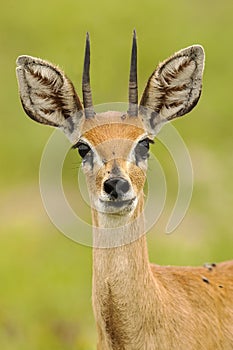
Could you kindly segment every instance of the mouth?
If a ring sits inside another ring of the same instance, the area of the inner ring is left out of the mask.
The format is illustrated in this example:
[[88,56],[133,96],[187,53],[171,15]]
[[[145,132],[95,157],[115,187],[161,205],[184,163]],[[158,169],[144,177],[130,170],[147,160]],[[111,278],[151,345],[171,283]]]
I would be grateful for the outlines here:
[[136,197],[133,198],[125,200],[105,200],[99,199],[100,202],[104,209],[103,211],[105,212],[112,213],[126,212],[130,212],[133,208],[136,201]]

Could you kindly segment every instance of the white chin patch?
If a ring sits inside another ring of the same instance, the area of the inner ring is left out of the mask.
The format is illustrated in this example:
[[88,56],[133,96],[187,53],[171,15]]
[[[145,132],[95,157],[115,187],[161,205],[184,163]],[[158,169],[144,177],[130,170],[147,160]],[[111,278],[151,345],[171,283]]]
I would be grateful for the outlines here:
[[133,212],[136,207],[137,203],[137,200],[135,196],[134,198],[127,200],[114,200],[116,201],[108,200],[104,200],[98,199],[98,203],[96,206],[97,211],[98,211],[104,214],[108,214],[125,215]]

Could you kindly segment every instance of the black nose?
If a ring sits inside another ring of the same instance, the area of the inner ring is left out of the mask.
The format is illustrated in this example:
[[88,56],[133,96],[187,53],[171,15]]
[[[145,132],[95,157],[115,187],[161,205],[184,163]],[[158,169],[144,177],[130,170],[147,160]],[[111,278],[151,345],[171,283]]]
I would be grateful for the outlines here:
[[114,199],[119,199],[117,198],[122,197],[123,194],[127,193],[130,187],[129,183],[126,179],[119,177],[115,177],[110,179],[109,179],[104,182],[104,190],[110,197]]

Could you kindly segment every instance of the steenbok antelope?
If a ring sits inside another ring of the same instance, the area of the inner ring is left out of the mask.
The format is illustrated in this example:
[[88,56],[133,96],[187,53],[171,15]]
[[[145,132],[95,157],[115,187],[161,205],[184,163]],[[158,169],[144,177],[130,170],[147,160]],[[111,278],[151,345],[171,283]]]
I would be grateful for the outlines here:
[[[83,159],[82,165],[86,178],[92,208],[93,228],[93,305],[98,334],[98,349],[157,350],[233,350],[233,261],[199,267],[164,267],[149,264],[143,213],[144,198],[143,189],[145,183],[149,146],[164,123],[188,113],[197,103],[201,93],[204,61],[204,52],[202,47],[197,45],[191,46],[176,53],[158,66],[149,79],[139,104],[137,86],[137,58],[136,35],[134,31],[132,50],[129,86],[129,107],[126,113],[110,111],[96,114],[92,102],[89,73],[90,59],[90,42],[87,34],[83,78],[83,105],[80,101],[71,82],[58,67],[40,59],[27,56],[20,56],[17,61],[17,71],[21,101],[25,111],[30,117],[38,122],[60,128],[68,137]],[[115,238],[118,243],[114,245]]]

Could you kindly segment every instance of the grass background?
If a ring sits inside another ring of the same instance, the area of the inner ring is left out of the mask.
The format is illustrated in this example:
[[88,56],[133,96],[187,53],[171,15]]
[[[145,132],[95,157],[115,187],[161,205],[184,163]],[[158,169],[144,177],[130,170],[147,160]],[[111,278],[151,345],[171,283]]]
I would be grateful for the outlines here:
[[[166,171],[169,193],[166,209],[157,225],[148,235],[151,260],[161,264],[180,264],[195,265],[210,261],[218,261],[232,258],[233,253],[232,214],[233,201],[232,190],[233,161],[232,157],[233,109],[233,68],[232,64],[233,42],[233,2],[229,0],[218,1],[206,0],[187,1],[183,0],[171,1],[166,0],[122,1],[67,0],[63,1],[9,0],[1,4],[0,23],[1,116],[0,121],[0,322],[0,348],[6,350],[73,349],[86,350],[95,349],[95,329],[91,306],[91,249],[73,242],[60,234],[48,219],[41,201],[38,182],[39,164],[43,149],[52,129],[35,123],[26,118],[19,102],[15,73],[15,60],[18,55],[23,54],[38,56],[60,65],[75,84],[79,93],[82,70],[85,32],[89,30],[91,37],[92,59],[91,67],[93,95],[95,104],[114,101],[127,101],[127,91],[130,47],[133,27],[137,29],[139,49],[139,86],[142,91],[147,79],[159,61],[164,59],[177,50],[195,43],[203,44],[206,52],[206,65],[202,98],[197,107],[189,116],[174,123],[187,145],[192,158],[195,179],[193,196],[189,211],[179,228],[171,236],[164,235],[164,227],[176,196],[176,171],[169,157],[159,143],[153,149],[160,160]],[[71,195],[79,161],[74,154],[67,166],[65,179]]]

